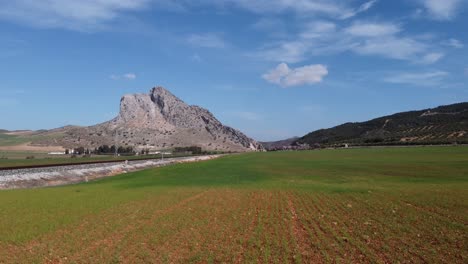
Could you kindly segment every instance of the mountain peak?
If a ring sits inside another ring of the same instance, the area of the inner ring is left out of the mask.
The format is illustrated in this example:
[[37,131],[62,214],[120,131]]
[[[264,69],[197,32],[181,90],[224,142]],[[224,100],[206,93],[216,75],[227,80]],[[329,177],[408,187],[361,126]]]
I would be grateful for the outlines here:
[[176,97],[170,91],[165,88],[161,86],[154,86],[150,91],[150,95],[154,96],[158,95],[165,96],[169,96]]
[[120,111],[118,116],[112,120],[101,124],[84,128],[74,128],[66,129],[66,135],[54,144],[61,144],[69,148],[79,146],[90,148],[105,144],[110,145],[117,144],[125,146],[132,146],[138,149],[143,148],[161,149],[191,146],[199,146],[206,150],[225,151],[250,151],[262,149],[262,146],[239,131],[223,125],[214,115],[204,108],[188,105],[163,87],[158,86],[151,89],[149,94],[128,94],[123,96],[120,102]]
[[168,92],[167,89],[163,88],[165,87],[160,86],[157,86],[153,87],[150,91],[151,94],[156,93]]

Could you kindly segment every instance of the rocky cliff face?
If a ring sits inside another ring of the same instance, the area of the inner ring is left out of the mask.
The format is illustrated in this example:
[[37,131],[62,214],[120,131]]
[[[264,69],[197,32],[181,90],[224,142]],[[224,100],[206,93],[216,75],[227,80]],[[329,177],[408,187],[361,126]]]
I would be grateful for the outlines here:
[[53,142],[34,142],[38,144],[58,144],[70,148],[80,146],[91,148],[105,144],[109,145],[130,146],[138,148],[163,149],[178,147],[199,146],[206,150],[231,151],[253,151],[262,149],[262,146],[239,131],[224,125],[219,121],[207,110],[201,107],[188,105],[162,87],[152,88],[149,94],[135,94],[123,96],[120,103],[120,111],[118,116],[112,120],[101,124],[89,127],[64,127],[62,137],[54,137]]

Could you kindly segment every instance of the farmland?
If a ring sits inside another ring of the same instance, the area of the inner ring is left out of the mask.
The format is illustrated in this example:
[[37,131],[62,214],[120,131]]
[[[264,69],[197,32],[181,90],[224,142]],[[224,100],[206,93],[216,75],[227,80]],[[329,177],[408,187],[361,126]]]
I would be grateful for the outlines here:
[[41,262],[64,263],[129,263],[142,262],[171,263],[263,262],[280,263],[288,262],[303,263],[351,262],[370,263],[403,262],[426,263],[466,263],[468,259],[468,147],[419,147],[415,148],[378,148],[285,152],[254,153],[228,156],[206,162],[183,164],[125,174],[93,182],[54,188],[0,191],[0,262],[27,263]]

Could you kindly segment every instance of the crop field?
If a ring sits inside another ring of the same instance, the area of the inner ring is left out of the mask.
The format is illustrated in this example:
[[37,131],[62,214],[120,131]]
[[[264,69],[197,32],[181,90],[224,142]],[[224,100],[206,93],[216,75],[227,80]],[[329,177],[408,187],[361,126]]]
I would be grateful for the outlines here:
[[10,134],[3,132],[0,129],[0,146],[12,146],[25,143],[40,139],[46,139],[50,137],[52,136],[48,136],[40,135],[32,133],[33,134],[18,135]]
[[257,153],[232,155],[205,162],[182,164],[121,175],[93,182],[53,188],[0,191],[0,263],[267,263],[468,263],[468,147],[420,147],[415,148],[379,148]]

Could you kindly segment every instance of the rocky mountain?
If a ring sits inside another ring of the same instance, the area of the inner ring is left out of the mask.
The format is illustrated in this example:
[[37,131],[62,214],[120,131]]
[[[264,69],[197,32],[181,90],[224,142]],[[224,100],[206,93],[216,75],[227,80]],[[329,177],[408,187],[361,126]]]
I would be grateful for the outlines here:
[[315,131],[308,134],[292,143],[297,145],[306,143],[310,145],[318,144],[327,145],[334,145],[347,143],[353,145],[397,145],[420,144],[435,144],[468,143],[468,103],[459,103],[435,108],[416,111],[404,112],[378,118],[364,122],[343,124],[332,128]]
[[73,148],[81,146],[87,148],[92,148],[103,145],[131,146],[138,149],[168,149],[178,147],[198,146],[205,150],[230,151],[253,151],[262,149],[261,145],[237,130],[224,125],[219,121],[207,110],[198,106],[192,106],[187,104],[162,87],[152,88],[149,94],[133,94],[123,96],[120,102],[120,111],[117,117],[107,122],[89,127],[82,127],[70,126],[42,132],[38,140],[33,141],[33,145],[58,145],[68,148]]

